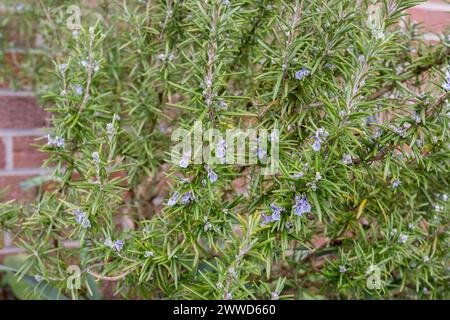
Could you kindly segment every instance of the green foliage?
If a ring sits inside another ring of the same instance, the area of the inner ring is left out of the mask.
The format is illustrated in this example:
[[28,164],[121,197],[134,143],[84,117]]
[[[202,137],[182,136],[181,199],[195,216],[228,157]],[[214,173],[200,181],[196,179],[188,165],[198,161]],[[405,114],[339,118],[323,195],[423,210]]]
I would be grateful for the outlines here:
[[[449,104],[445,84],[450,42],[444,34],[440,43],[426,43],[418,26],[405,19],[401,28],[399,22],[406,10],[421,1],[402,0],[366,1],[349,0],[241,1],[210,0],[134,1],[102,0],[96,7],[82,7],[82,28],[74,33],[66,27],[68,1],[34,1],[1,22],[1,34],[8,35],[8,23],[19,23],[27,39],[39,34],[40,44],[26,51],[23,66],[42,102],[53,116],[49,144],[41,148],[50,157],[45,166],[53,169],[54,188],[41,194],[33,204],[7,203],[0,205],[0,225],[16,235],[16,242],[28,253],[18,274],[37,274],[69,297],[80,298],[90,296],[92,279],[116,282],[115,292],[126,298],[225,299],[416,298],[448,298]],[[280,130],[280,173],[265,177],[259,165],[238,166],[218,165],[213,168],[219,180],[210,182],[206,166],[194,163],[184,168],[170,161],[170,133],[177,128],[193,129],[194,121],[201,121],[205,129],[267,128]],[[80,266],[82,288],[77,292],[66,288],[67,269],[71,264]],[[195,201],[167,206],[168,185],[173,192],[194,194]],[[271,204],[284,208],[278,221],[262,225],[262,214],[271,214]],[[300,216],[295,214],[300,195],[313,207]],[[374,289],[367,282],[379,272],[380,281]],[[64,245],[67,240],[80,241],[77,247]],[[16,84],[11,73],[1,75]],[[12,49],[2,41],[2,52]]]

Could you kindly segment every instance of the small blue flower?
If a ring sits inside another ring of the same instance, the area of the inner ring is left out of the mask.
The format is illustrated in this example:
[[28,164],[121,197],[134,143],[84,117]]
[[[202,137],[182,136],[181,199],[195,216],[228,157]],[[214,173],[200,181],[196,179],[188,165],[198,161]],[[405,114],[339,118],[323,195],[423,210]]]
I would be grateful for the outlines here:
[[347,154],[344,154],[342,160],[343,164],[348,165],[352,164],[352,159],[351,155]]
[[445,81],[443,85],[443,88],[448,91],[450,91],[450,66],[449,66],[446,73]]
[[272,216],[268,216],[264,214],[261,214],[262,219],[261,226],[265,226],[268,222],[269,223],[273,222]]
[[295,195],[295,200],[296,202],[294,206],[293,205],[295,215],[301,216],[306,213],[310,213],[311,211],[311,206],[307,199],[306,200],[306,196],[304,195],[301,197],[297,195],[296,197]]
[[208,165],[206,168],[208,177],[211,182],[212,183],[216,182],[218,178],[217,174],[210,168],[209,167]]
[[183,204],[188,204],[190,202],[195,200],[193,193],[190,191],[189,191],[185,193],[181,198],[180,202]]
[[261,161],[265,161],[267,158],[267,154],[266,150],[260,147],[258,147],[257,150],[257,155],[259,160]]
[[296,172],[292,174],[291,173],[290,178],[297,179],[302,178],[304,174],[302,173],[304,172]]
[[217,104],[219,110],[227,110],[228,108],[228,104],[222,99],[218,99]]
[[81,95],[83,94],[83,88],[79,85],[75,84],[72,86],[76,93],[76,94]]
[[310,71],[305,67],[302,68],[298,71],[295,73],[295,77],[297,80],[301,80],[310,74]]
[[59,68],[62,73],[64,73],[68,66],[68,64],[66,63],[64,63],[60,65]]
[[401,182],[400,183],[400,179],[394,179],[392,183],[391,188],[394,189],[398,187]]
[[113,124],[112,123],[108,123],[106,126],[106,130],[108,137],[109,142],[111,143],[114,136],[116,132],[116,130]]
[[144,256],[144,257],[148,258],[154,256],[154,253],[151,251],[145,251]]
[[91,227],[91,224],[85,212],[78,209],[76,209],[72,212],[74,213],[76,222],[82,226],[83,228],[87,228]]
[[206,232],[212,229],[213,227],[213,226],[210,222],[206,222],[204,226],[204,231]]
[[272,211],[272,214],[279,216],[280,216],[281,212],[284,212],[285,210],[285,208],[277,206],[275,203],[271,203],[270,207]]
[[342,266],[339,266],[339,272],[341,273],[345,273],[347,270],[345,266],[344,265],[340,265]]
[[20,11],[24,10],[26,6],[22,3],[19,3],[15,5],[15,9],[18,11]]
[[312,143],[312,148],[315,152],[319,152],[321,148],[321,140],[318,138],[313,139],[315,140],[313,144]]
[[63,149],[64,147],[65,149],[65,142],[64,138],[57,136],[53,139],[49,133],[47,136],[48,141],[47,144],[48,145],[54,147]]
[[180,193],[179,192],[175,192],[168,201],[167,205],[172,206],[176,204],[180,195]]
[[56,136],[54,140],[54,145],[55,143],[56,147],[63,148],[65,147],[65,142],[64,138],[57,136]]
[[281,218],[281,213],[285,211],[285,208],[277,206],[274,202],[270,206],[272,213],[272,215],[268,216],[264,214],[261,214],[262,219],[261,226],[265,226],[268,222],[269,223],[276,221],[279,221]]
[[329,134],[325,129],[321,127],[315,131],[314,136],[313,135],[314,142],[312,145],[313,150],[316,152],[320,151],[322,140],[322,138],[326,139],[327,138]]
[[113,248],[118,252],[122,251],[124,244],[125,244],[123,240],[116,240],[113,245]]
[[216,154],[217,158],[218,158],[223,162],[225,161],[226,149],[226,141],[223,139],[221,139],[218,143],[217,149],[216,150]]
[[402,233],[399,236],[398,242],[401,244],[403,244],[407,242],[408,238],[408,236]]
[[189,159],[190,161],[191,153],[189,152],[185,152],[187,153],[184,153],[179,163],[179,166],[182,168],[187,168],[189,164]]
[[93,152],[92,154],[92,158],[94,162],[94,163],[98,164],[100,162],[99,153],[97,152]]

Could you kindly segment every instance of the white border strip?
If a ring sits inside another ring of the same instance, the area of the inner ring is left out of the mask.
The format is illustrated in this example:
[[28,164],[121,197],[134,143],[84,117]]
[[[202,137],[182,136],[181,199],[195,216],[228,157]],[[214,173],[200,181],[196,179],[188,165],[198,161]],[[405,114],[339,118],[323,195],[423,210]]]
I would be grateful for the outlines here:
[[13,142],[12,137],[4,137],[2,140],[4,145],[5,151],[5,170],[10,171],[8,170],[13,170],[14,165],[13,164]]
[[27,136],[38,137],[42,136],[42,138],[45,134],[45,130],[42,128],[33,128],[31,129],[0,129],[0,137],[22,137]]
[[13,170],[4,169],[0,170],[0,177],[20,176],[35,175],[40,176],[47,175],[52,173],[52,170],[41,168],[22,168],[20,169],[11,169]]
[[0,97],[4,96],[15,97],[35,97],[35,93],[33,91],[29,90],[18,90],[0,89]]

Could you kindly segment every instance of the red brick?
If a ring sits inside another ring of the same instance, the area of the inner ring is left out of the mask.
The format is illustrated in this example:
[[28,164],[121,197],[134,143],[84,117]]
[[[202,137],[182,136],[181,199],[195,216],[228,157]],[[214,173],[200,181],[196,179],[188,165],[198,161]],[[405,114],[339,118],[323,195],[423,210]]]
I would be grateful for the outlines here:
[[436,33],[444,31],[450,24],[450,12],[445,12],[433,10],[429,10],[424,8],[413,8],[408,11],[411,15],[412,20],[416,21],[419,23],[421,23],[425,31],[436,32]]
[[41,167],[42,163],[48,156],[44,153],[39,151],[37,147],[32,145],[39,145],[43,144],[42,139],[36,141],[37,137],[23,136],[25,137],[13,137],[13,168],[30,168]]
[[6,152],[4,143],[2,139],[0,137],[0,169],[4,168],[5,166],[5,160]]
[[21,176],[0,176],[0,201],[6,201],[15,199],[18,200],[26,199],[30,200],[34,198],[36,194],[36,188],[26,190],[22,190],[19,185],[22,182],[33,177],[34,176],[28,176],[25,175]]
[[31,97],[5,96],[0,95],[0,128],[10,129],[15,128],[38,128],[46,125],[46,114],[44,110],[38,106],[35,99]]

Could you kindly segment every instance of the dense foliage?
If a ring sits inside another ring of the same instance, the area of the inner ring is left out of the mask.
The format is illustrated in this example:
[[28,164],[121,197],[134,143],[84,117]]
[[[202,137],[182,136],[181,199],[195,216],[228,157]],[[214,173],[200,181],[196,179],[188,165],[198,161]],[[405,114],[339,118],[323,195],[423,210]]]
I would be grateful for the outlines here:
[[[41,148],[50,157],[46,164],[54,173],[32,183],[47,183],[46,191],[30,204],[13,201],[0,205],[0,225],[14,235],[16,243],[28,253],[17,273],[18,277],[30,276],[72,298],[88,297],[94,280],[116,283],[115,293],[127,298],[221,299],[396,298],[448,298],[449,116],[448,94],[450,87],[448,64],[449,38],[441,34],[441,42],[426,42],[418,27],[404,16],[407,9],[421,2],[410,0],[359,1],[355,0],[157,0],[139,1],[101,0],[96,6],[81,6],[81,29],[73,27],[75,10],[67,10],[72,1],[40,0],[18,6],[0,21],[2,60],[14,49],[7,37],[14,31],[24,43],[19,75],[6,64],[1,76],[18,87],[31,85],[51,114],[52,124],[46,145]],[[194,121],[201,121],[204,129],[279,128],[279,173],[263,176],[260,163],[245,166],[190,164],[186,166],[171,162],[171,132],[180,127],[192,132]],[[81,290],[67,287],[68,268],[73,264],[81,268]],[[79,240],[79,246],[66,246],[67,240]]]

